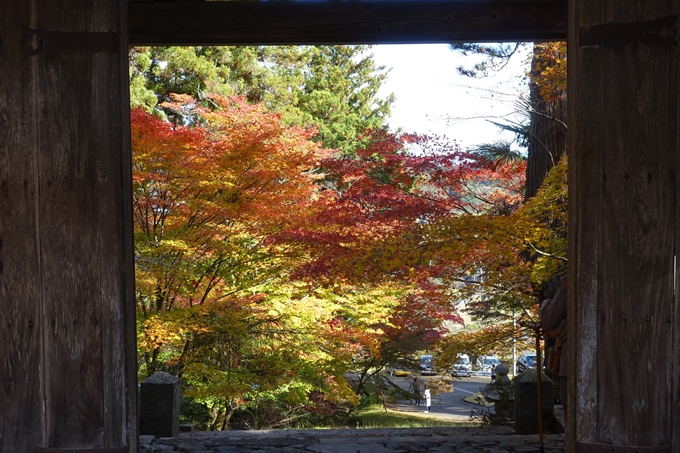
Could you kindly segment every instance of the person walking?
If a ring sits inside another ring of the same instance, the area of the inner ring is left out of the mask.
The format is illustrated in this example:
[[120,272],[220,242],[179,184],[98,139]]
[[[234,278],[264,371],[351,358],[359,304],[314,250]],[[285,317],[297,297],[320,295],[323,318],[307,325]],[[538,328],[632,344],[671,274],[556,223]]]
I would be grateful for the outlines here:
[[417,406],[419,406],[421,401],[421,390],[420,385],[416,377],[414,377],[410,387],[413,391],[415,404]]
[[567,276],[563,276],[560,280],[558,289],[554,297],[546,300],[541,304],[540,311],[541,329],[545,336],[549,337],[556,334],[561,343],[560,349],[556,358],[557,371],[559,383],[560,396],[566,420],[567,408],[567,385],[568,367],[567,352],[568,348],[567,344]]
[[431,404],[431,393],[429,388],[427,386],[424,391],[425,402],[425,406],[426,408],[425,412],[428,413],[430,412]]

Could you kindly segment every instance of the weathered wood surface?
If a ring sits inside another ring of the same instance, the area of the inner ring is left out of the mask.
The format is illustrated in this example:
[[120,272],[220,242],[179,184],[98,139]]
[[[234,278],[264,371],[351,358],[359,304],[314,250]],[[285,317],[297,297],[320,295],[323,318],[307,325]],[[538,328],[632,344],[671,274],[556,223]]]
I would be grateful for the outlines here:
[[[120,126],[118,133],[121,141],[117,143],[115,166],[113,168],[116,178],[110,180],[109,188],[121,197],[114,200],[114,209],[119,209],[116,215],[121,222],[117,226],[121,241],[118,250],[120,281],[116,282],[120,289],[118,295],[121,299],[109,298],[109,307],[112,318],[117,312],[123,330],[110,337],[116,341],[122,341],[115,350],[115,356],[111,356],[111,363],[125,366],[124,381],[118,381],[125,387],[114,393],[110,393],[107,403],[112,410],[126,411],[113,415],[110,419],[115,421],[115,429],[108,429],[109,434],[118,436],[117,429],[121,429],[120,436],[124,441],[121,445],[127,444],[130,452],[137,452],[139,442],[139,423],[137,409],[137,331],[135,297],[135,275],[134,234],[132,204],[132,154],[130,132],[130,89],[128,52],[119,51],[115,79],[117,85],[117,103],[112,105],[112,123]],[[117,25],[118,37],[118,49],[128,49],[127,22],[128,18],[127,3],[123,0],[119,3],[112,1],[111,6],[116,6],[115,15],[109,19]],[[121,406],[119,396],[124,396],[127,405]],[[108,127],[108,125],[99,123],[99,127]],[[126,423],[118,425],[117,419]],[[105,344],[105,349],[110,346]]]
[[[126,52],[73,52],[68,43],[55,41],[45,54],[39,38],[25,35],[26,29],[66,32],[117,32],[126,18],[124,1],[11,0],[3,3],[1,56],[0,95],[3,99],[0,117],[0,261],[4,261],[0,282],[2,356],[0,406],[0,452],[28,452],[39,446],[55,448],[100,448],[129,446],[136,450],[136,389],[134,348],[133,284],[131,230],[129,140],[124,134],[127,117],[127,61]],[[117,33],[120,49],[127,49],[125,33]]]
[[598,201],[601,160],[600,150],[605,146],[601,137],[580,126],[577,121],[591,121],[593,105],[589,105],[581,99],[598,99],[599,88],[602,83],[597,65],[597,58],[590,49],[581,50],[575,42],[578,36],[579,12],[575,1],[570,6],[570,17],[577,18],[571,24],[568,46],[569,108],[569,213],[569,253],[570,279],[569,297],[570,307],[568,314],[570,333],[569,365],[572,371],[569,386],[569,395],[568,446],[573,451],[576,434],[579,441],[593,443],[596,439],[597,391],[597,315],[599,247],[599,205]]
[[618,114],[615,121],[605,118],[601,133],[606,144],[603,153],[600,223],[601,253],[601,281],[598,311],[598,382],[598,439],[604,443],[638,446],[664,445],[670,442],[672,344],[673,267],[675,216],[675,166],[677,147],[675,134],[667,134],[676,127],[676,76],[677,49],[631,45],[607,50],[601,55],[603,100],[602,111],[607,107]]
[[[671,427],[672,431],[672,435],[671,444],[676,450],[680,449],[680,280],[678,271],[680,264],[680,257],[678,251],[678,244],[680,244],[680,228],[676,228],[675,242],[676,246],[674,261],[675,274],[674,283],[673,326],[672,340],[673,344],[672,379],[672,385],[673,391],[671,395],[670,407],[672,415]],[[680,193],[680,178],[676,175],[680,175],[680,159],[676,159],[675,165],[676,179],[676,201],[679,199],[677,197]],[[680,203],[676,202],[675,210],[675,216],[676,220],[680,220]],[[680,112],[680,93],[679,91],[678,102],[678,112]]]
[[[601,24],[639,23],[676,16],[677,2],[594,1],[578,0],[574,2],[570,57],[570,200],[571,224],[577,227],[570,230],[572,272],[578,277],[571,288],[575,290],[570,313],[576,317],[572,330],[575,372],[572,388],[577,392],[572,422],[576,427],[569,442],[596,443],[625,446],[658,446],[672,443],[678,396],[672,389],[678,359],[676,324],[673,319],[674,250],[677,233],[677,127],[678,117],[677,68],[678,48],[663,42],[642,44],[634,41],[640,36],[620,33],[618,44],[577,42],[579,33]],[[675,444],[670,451],[678,451],[680,445]],[[572,74],[572,63],[579,69]]]
[[44,393],[41,385],[43,351],[42,346],[42,315],[38,223],[38,162],[34,140],[36,129],[33,107],[35,103],[34,61],[24,61],[18,39],[21,35],[20,24],[29,22],[29,2],[16,1],[2,4],[0,16],[0,346],[0,448],[1,452],[27,452],[43,441],[44,421],[41,410]]
[[133,2],[129,4],[129,39],[131,45],[262,45],[289,44],[430,43],[564,40],[566,36],[566,0],[448,0],[379,0],[343,2],[329,1],[268,2],[238,1],[208,2]]

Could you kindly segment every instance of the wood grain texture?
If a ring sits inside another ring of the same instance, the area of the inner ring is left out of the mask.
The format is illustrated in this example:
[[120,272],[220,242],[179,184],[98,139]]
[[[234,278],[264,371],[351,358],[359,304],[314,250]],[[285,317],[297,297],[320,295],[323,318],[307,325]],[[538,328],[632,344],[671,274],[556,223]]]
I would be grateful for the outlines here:
[[129,37],[131,45],[231,45],[409,43],[528,41],[562,40],[566,39],[566,0],[512,0],[464,1],[420,0],[414,1],[385,0],[379,1],[332,2],[328,1],[280,2],[227,1],[223,2],[133,2],[129,4]]
[[[101,325],[103,384],[103,406],[106,414],[103,420],[103,447],[117,447],[127,444],[127,398],[126,353],[134,355],[135,348],[126,351],[125,331],[126,311],[123,303],[126,299],[126,285],[124,241],[125,222],[124,207],[125,190],[130,187],[123,184],[123,176],[129,169],[124,166],[122,139],[123,106],[120,84],[120,56],[97,52],[93,57],[93,78],[94,82],[93,103],[97,142],[97,194],[99,206],[97,223],[99,227],[98,247],[101,252],[99,299],[101,303],[100,318],[106,321]],[[110,31],[113,24],[118,27],[119,3],[110,2],[99,7],[94,18],[94,31]],[[112,98],[118,98],[119,109],[112,103]],[[119,48],[127,49],[126,45]]]
[[[575,308],[577,323],[571,331],[580,340],[574,347],[577,355],[572,362],[576,367],[575,381],[571,389],[576,392],[575,437],[568,442],[600,443],[627,446],[655,446],[670,443],[673,436],[673,382],[678,359],[673,343],[677,335],[671,322],[673,314],[673,258],[676,235],[677,183],[675,179],[677,160],[677,47],[644,45],[636,43],[582,46],[578,41],[578,28],[599,24],[643,22],[672,16],[678,13],[677,2],[591,1],[577,0],[570,5],[573,17],[570,41],[570,72],[570,156],[578,157],[577,161],[570,160],[570,221],[577,231],[571,232],[573,269],[577,276]],[[572,75],[572,62],[579,69]]]
[[[672,384],[672,391],[670,404],[672,437],[671,438],[671,451],[680,451],[680,271],[680,227],[680,160],[676,150],[675,173],[675,192],[676,196],[675,215],[676,222],[674,258],[674,301],[672,310],[673,316],[671,321],[672,329],[672,346],[671,357],[673,358],[671,366]],[[676,61],[676,80],[677,84],[676,112],[680,112],[680,61]],[[680,113],[677,113],[675,133],[676,141],[680,147]],[[675,9],[680,12],[680,2],[676,2]]]
[[100,271],[104,258],[99,237],[102,232],[99,221],[100,209],[97,160],[99,152],[106,153],[106,144],[98,141],[94,100],[93,66],[91,55],[45,55],[37,58],[39,87],[38,96],[43,105],[39,118],[39,143],[41,154],[41,226],[41,256],[43,263],[43,295],[47,328],[45,333],[46,405],[48,446],[66,448],[104,447],[104,432],[102,323],[109,320],[102,320],[101,279]]
[[670,443],[670,411],[672,348],[671,318],[675,216],[675,163],[677,143],[674,134],[667,133],[675,127],[676,86],[675,73],[676,49],[660,46],[652,48],[642,45],[631,45],[600,51],[604,84],[600,85],[604,100],[617,115],[601,118],[600,131],[606,145],[603,154],[600,230],[601,283],[598,310],[598,440],[603,443],[638,446],[655,446]]
[[594,118],[604,108],[599,86],[603,83],[600,69],[599,56],[596,49],[580,48],[578,28],[584,24],[599,23],[599,11],[595,2],[576,1],[569,4],[572,17],[568,47],[569,55],[569,102],[570,203],[570,245],[573,254],[569,258],[575,280],[571,281],[574,295],[571,299],[574,323],[570,322],[572,338],[576,340],[570,347],[570,361],[574,371],[570,385],[570,400],[573,410],[569,413],[574,429],[571,433],[570,445],[573,449],[577,442],[595,442],[597,438],[597,370],[598,336],[597,319],[599,276],[599,233],[600,207],[599,201],[600,171],[602,164],[603,137],[593,131],[597,124]]
[[[120,124],[120,136],[121,140],[119,153],[121,170],[117,177],[119,186],[122,191],[122,199],[119,207],[122,211],[121,274],[124,278],[121,282],[121,300],[118,304],[119,310],[122,304],[124,329],[122,346],[124,351],[125,379],[126,425],[118,427],[123,430],[123,435],[130,452],[136,452],[138,448],[138,395],[136,317],[134,243],[132,184],[132,165],[130,105],[130,91],[128,73],[129,61],[127,52],[118,52],[118,79],[121,110],[118,112]],[[128,49],[128,18],[127,1],[121,0],[118,4],[117,14],[119,49]]]
[[[676,451],[680,449],[680,272],[677,271],[680,269],[680,225],[676,226],[675,237],[675,254],[674,297],[672,325],[673,337],[673,345],[672,356],[674,359],[672,365],[672,391],[670,404],[672,421],[671,422],[672,436],[671,441],[672,451]],[[676,201],[675,212],[676,224],[680,222],[680,160],[676,156],[675,169],[675,185]],[[678,123],[675,132],[677,142],[680,146],[680,114],[678,114]],[[680,88],[678,88],[678,97],[676,100],[676,111],[680,112]],[[678,65],[679,74],[677,76],[680,85],[680,61]]]
[[[667,133],[677,125],[676,100],[676,48],[630,44],[614,48],[601,49],[602,78],[609,82],[602,86],[604,100],[616,116],[603,118],[601,132],[607,144],[603,154],[608,165],[602,167],[602,180],[600,232],[602,269],[598,315],[599,368],[598,441],[620,445],[649,446],[668,444],[671,436],[669,396],[671,392],[672,345],[671,316],[675,210],[674,173],[677,145],[675,135]],[[631,3],[630,8],[604,4],[603,15],[607,22],[634,22],[654,19],[672,14],[672,10],[664,11],[660,3],[643,7]]]
[[[125,239],[124,200],[129,189],[124,184],[126,142],[122,132],[123,106],[121,92],[126,73],[118,53],[60,53],[57,45],[56,52],[34,56],[39,127],[37,137],[40,173],[40,253],[42,265],[42,295],[46,325],[44,334],[46,446],[54,448],[94,448],[119,447],[128,443],[130,422],[128,413],[130,409],[129,391],[135,392],[136,384],[129,381],[126,332],[126,304],[131,303],[129,287],[132,276],[125,273],[131,254],[124,251],[125,246],[132,247]],[[38,11],[35,29],[71,32],[92,31],[115,32],[119,26],[121,2],[117,0],[100,1],[80,0],[76,1],[43,1]]]
[[[576,142],[572,146],[574,159],[570,161],[570,170],[576,174],[578,179],[575,185],[570,187],[570,203],[578,212],[576,219],[570,219],[570,224],[574,226],[579,238],[575,244],[576,255],[573,259],[576,265],[576,300],[574,342],[575,388],[578,392],[573,400],[577,416],[576,425],[579,442],[592,442],[596,439],[597,391],[597,360],[599,347],[597,339],[598,332],[597,317],[599,278],[599,236],[600,206],[598,202],[602,149],[605,145],[601,136],[593,133],[588,126],[592,125],[591,112],[601,108],[602,102],[598,92],[601,80],[597,53],[592,50],[584,49],[578,52],[578,66],[580,70],[573,79],[577,80],[578,99],[576,110],[576,122],[571,124]],[[572,195],[577,195],[577,200],[573,200]]]
[[[97,130],[96,135],[100,141],[97,164],[99,209],[99,246],[102,252],[100,297],[102,302],[102,319],[109,320],[102,325],[103,374],[104,378],[103,396],[106,415],[104,419],[104,446],[109,448],[128,444],[131,452],[137,449],[136,389],[137,385],[136,364],[136,346],[134,302],[134,267],[131,200],[132,194],[129,122],[129,94],[128,79],[124,76],[128,66],[127,54],[122,52],[117,55],[96,54],[94,62],[95,91],[94,104]],[[111,1],[106,9],[100,8],[96,17],[95,30],[106,30],[112,23],[119,24],[119,49],[127,49],[127,36],[122,30],[127,17],[125,8]],[[116,104],[111,102],[112,94],[120,98]]]
[[576,288],[580,280],[579,264],[580,258],[579,246],[583,243],[579,225],[581,217],[579,200],[581,196],[579,162],[576,132],[578,128],[575,120],[578,112],[575,100],[579,98],[578,67],[578,30],[579,18],[577,1],[568,1],[568,10],[569,24],[567,42],[567,73],[568,95],[572,101],[568,103],[567,122],[568,126],[567,141],[569,201],[568,206],[568,275],[572,277],[568,281],[567,317],[572,321],[567,323],[568,335],[572,340],[567,342],[568,356],[568,369],[572,370],[568,377],[567,394],[562,396],[572,409],[565,414],[565,444],[567,451],[573,452],[582,429],[577,429],[577,415],[576,410],[578,401],[579,387],[576,382],[579,369],[577,360],[579,348],[576,340],[579,336],[578,321],[581,317],[579,313],[581,291]]
[[34,64],[23,59],[22,49],[20,24],[29,22],[30,11],[28,2],[11,2],[2,6],[0,16],[0,345],[0,451],[4,453],[24,453],[44,441],[44,419],[42,415],[43,390],[42,385],[42,325],[40,289],[40,271],[38,235],[38,167],[35,142],[36,126],[33,108],[35,103]]
[[[680,448],[680,360],[677,359],[680,357],[680,326],[678,320],[678,313],[680,313],[680,307],[678,290],[680,282],[676,271],[675,280],[675,285],[676,291],[674,295],[673,319],[672,323],[673,337],[673,344],[672,357],[674,358],[672,364],[672,392],[670,396],[671,424],[672,435],[671,440],[672,452]],[[678,211],[676,207],[676,218],[680,218]],[[676,245],[680,238],[676,235]]]

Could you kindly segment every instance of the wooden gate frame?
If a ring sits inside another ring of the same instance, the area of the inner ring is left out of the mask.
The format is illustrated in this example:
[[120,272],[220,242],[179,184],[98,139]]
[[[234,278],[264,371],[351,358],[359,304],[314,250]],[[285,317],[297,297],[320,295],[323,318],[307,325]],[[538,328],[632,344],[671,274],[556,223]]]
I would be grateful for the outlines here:
[[[126,59],[128,8],[132,44],[304,44],[464,41],[562,38],[566,26],[558,17],[565,0],[383,0],[326,3],[328,9],[269,2],[225,5],[212,2],[130,3],[118,0],[16,0],[6,0],[0,17],[0,225],[0,342],[5,346],[0,361],[0,450],[19,453],[40,445],[53,449],[137,450],[136,383],[130,165]],[[572,371],[567,451],[680,451],[680,335],[675,256],[679,237],[678,168],[678,0],[569,0],[569,183],[570,187],[569,270],[570,364]],[[211,8],[239,7],[228,20],[214,21],[219,17]]]
[[573,408],[568,421],[568,451],[587,452],[680,451],[680,334],[676,263],[679,226],[678,145],[678,2],[607,1],[569,0],[569,56],[569,276],[569,304],[570,334],[570,356],[569,407]]

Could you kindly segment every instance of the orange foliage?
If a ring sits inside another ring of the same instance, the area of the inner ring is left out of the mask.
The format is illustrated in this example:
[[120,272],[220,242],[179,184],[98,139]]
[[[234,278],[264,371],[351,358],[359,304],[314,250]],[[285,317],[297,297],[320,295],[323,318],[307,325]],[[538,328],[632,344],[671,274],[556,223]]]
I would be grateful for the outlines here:
[[538,86],[540,95],[547,101],[554,101],[563,95],[566,89],[567,83],[567,62],[566,64],[567,53],[566,42],[551,42],[547,43],[538,43],[534,45],[534,57],[532,61],[531,76],[532,83]]

